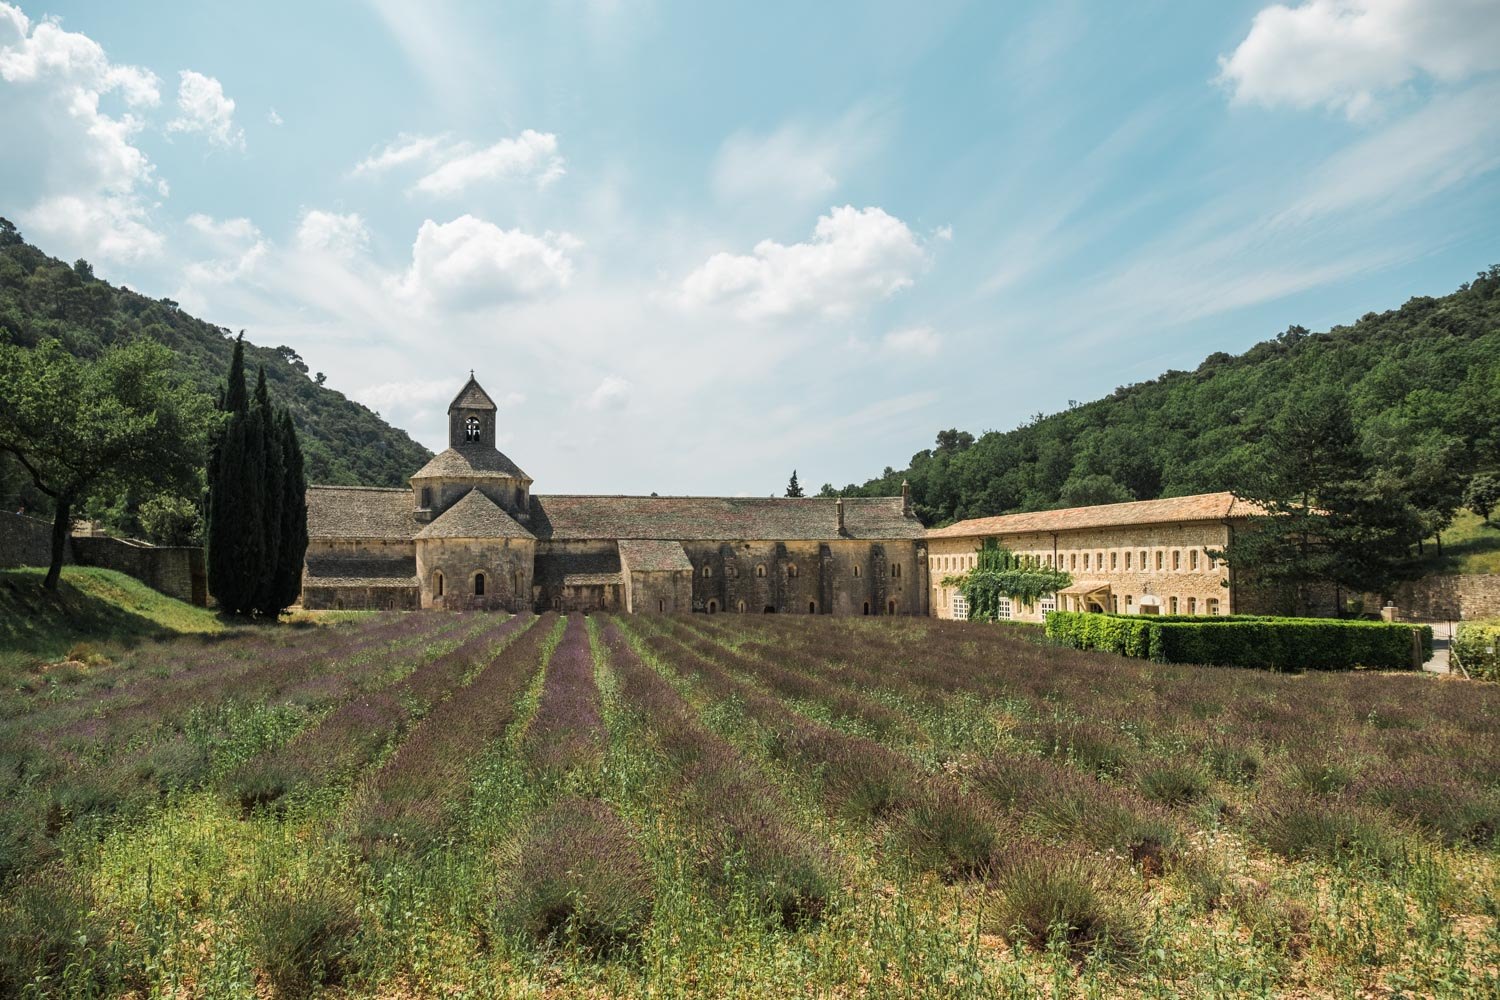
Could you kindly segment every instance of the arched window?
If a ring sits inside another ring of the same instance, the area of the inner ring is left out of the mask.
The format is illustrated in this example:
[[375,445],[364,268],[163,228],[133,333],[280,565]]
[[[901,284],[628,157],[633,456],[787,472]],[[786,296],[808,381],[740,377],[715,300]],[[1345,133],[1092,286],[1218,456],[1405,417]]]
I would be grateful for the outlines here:
[[665,609],[665,604],[664,599],[659,599],[658,604],[658,609],[659,613],[664,613]]
[[809,601],[808,608],[808,614],[816,614],[817,610],[816,601]]
[[898,562],[891,565],[891,574],[893,578],[900,578],[901,574],[901,566]]
[[718,609],[718,605],[716,600],[710,600],[707,605],[707,613],[712,614],[716,613]]
[[894,599],[888,600],[888,614],[894,616],[897,612],[897,603]]
[[798,574],[798,570],[796,564],[787,564],[786,573],[788,578],[797,578]]
[[1220,612],[1219,610],[1220,606],[1218,598],[1208,598],[1206,601],[1207,614],[1211,616],[1218,616]]
[[1173,550],[1172,555],[1172,569],[1175,571],[1180,571],[1181,567],[1181,550]]
[[442,597],[444,593],[444,578],[441,571],[435,571],[433,575],[433,582],[432,589],[434,597]]
[[465,430],[465,440],[469,442],[476,442],[480,440],[480,421],[477,417],[471,416],[465,420],[464,428]]
[[1197,571],[1199,567],[1199,551],[1195,549],[1190,551],[1189,558],[1189,567],[1191,571]]
[[1187,613],[1190,615],[1197,615],[1197,597],[1190,596],[1187,600]]
[[861,567],[856,564],[853,568],[853,576],[857,578],[861,577]]
[[485,595],[486,579],[484,572],[479,572],[474,575],[473,592],[475,596],[481,596]]
[[863,615],[869,616],[871,607],[870,602],[866,601],[863,604]]
[[746,609],[746,605],[745,601],[741,600],[737,602],[737,612],[743,614]]
[[712,573],[711,571],[711,567],[709,564],[705,564],[702,568],[702,577],[707,578],[711,577]]
[[756,567],[756,578],[764,578],[766,575],[766,567],[762,564],[758,564]]
[[1179,601],[1176,596],[1169,597],[1169,612],[1172,616],[1178,614]]

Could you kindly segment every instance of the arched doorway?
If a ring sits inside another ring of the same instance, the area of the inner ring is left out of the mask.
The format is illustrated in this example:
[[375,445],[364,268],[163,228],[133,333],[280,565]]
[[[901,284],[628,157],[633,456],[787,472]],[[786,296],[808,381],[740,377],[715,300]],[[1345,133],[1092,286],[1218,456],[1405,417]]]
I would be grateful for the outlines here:
[[871,606],[869,601],[865,601],[863,604],[863,615],[869,616],[871,612]]
[[706,609],[708,614],[715,614],[718,610],[718,604],[716,600],[709,600]]
[[897,604],[896,600],[892,599],[888,601],[887,612],[888,614],[893,616],[897,614]]
[[817,614],[817,606],[815,601],[809,601],[808,608],[808,614]]

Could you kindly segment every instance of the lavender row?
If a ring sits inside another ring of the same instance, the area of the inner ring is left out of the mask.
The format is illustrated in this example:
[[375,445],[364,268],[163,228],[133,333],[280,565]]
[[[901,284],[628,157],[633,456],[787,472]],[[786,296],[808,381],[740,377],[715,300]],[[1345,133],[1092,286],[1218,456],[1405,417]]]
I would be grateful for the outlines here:
[[541,665],[546,645],[557,623],[557,615],[549,613],[507,646],[466,686],[431,712],[361,790],[353,807],[353,823],[356,835],[368,850],[402,841],[422,845],[443,837],[456,800],[461,797],[474,759],[505,732],[514,721],[520,697]]
[[600,632],[622,706],[648,734],[679,784],[680,803],[677,812],[696,851],[695,866],[702,877],[724,895],[742,887],[761,907],[788,927],[817,918],[826,907],[832,888],[828,859],[807,834],[784,821],[789,805],[764,775],[727,742],[710,732],[676,690],[640,657],[613,621]]
[[279,750],[247,763],[229,778],[228,787],[244,809],[274,802],[297,787],[315,787],[362,769],[387,745],[465,683],[473,672],[498,652],[497,648],[534,621],[530,615],[494,620],[449,651],[424,664],[394,684],[345,702],[315,727],[303,732]]
[[602,750],[604,730],[599,692],[594,674],[594,663],[585,620],[580,614],[568,617],[564,636],[549,661],[537,710],[527,728],[523,749],[528,763],[540,773],[557,776],[598,757]]

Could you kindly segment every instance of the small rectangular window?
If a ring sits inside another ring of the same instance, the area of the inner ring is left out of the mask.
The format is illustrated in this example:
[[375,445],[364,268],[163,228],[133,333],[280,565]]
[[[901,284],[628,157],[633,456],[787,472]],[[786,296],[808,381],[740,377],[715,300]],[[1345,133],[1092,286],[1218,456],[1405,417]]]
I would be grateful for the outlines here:
[[1175,595],[1169,598],[1169,613],[1175,616],[1178,612],[1178,608],[1179,604],[1178,599]]
[[1089,553],[1083,553],[1083,570],[1089,570],[1090,555]]
[[1160,550],[1157,550],[1156,555],[1156,569],[1159,571],[1164,569],[1164,552]]
[[1191,550],[1189,557],[1189,566],[1190,570],[1195,571],[1199,569],[1199,554],[1198,550]]
[[968,609],[966,598],[960,593],[955,593],[952,599],[952,617],[956,620],[964,621],[968,620]]
[[1110,556],[1110,569],[1114,570],[1118,569],[1118,552],[1111,551]]
[[1173,550],[1172,557],[1172,569],[1175,571],[1180,571],[1181,567],[1181,554],[1180,550]]
[[1197,615],[1197,601],[1196,597],[1189,597],[1187,603],[1187,613],[1190,615]]
[[1128,551],[1125,554],[1125,569],[1129,571],[1132,567],[1132,552]]
[[1039,604],[1039,610],[1044,614],[1052,612],[1057,610],[1057,603],[1055,595],[1041,597]]

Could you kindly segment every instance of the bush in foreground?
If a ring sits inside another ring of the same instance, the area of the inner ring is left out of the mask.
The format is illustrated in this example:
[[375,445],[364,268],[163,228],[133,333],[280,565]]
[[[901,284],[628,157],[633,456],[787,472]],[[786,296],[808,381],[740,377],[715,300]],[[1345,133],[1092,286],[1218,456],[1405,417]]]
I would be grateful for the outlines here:
[[1129,957],[1139,951],[1143,936],[1141,914],[1127,904],[1111,873],[1088,858],[1056,853],[1040,848],[1027,848],[1011,859],[997,875],[993,887],[997,908],[992,925],[1014,945],[1026,945],[1039,950],[1058,945],[1075,959],[1094,953],[1109,958]]
[[305,996],[319,986],[339,985],[348,973],[356,935],[360,925],[352,894],[329,882],[300,883],[295,887],[276,887],[249,901],[245,909],[247,936],[256,965],[281,997]]

